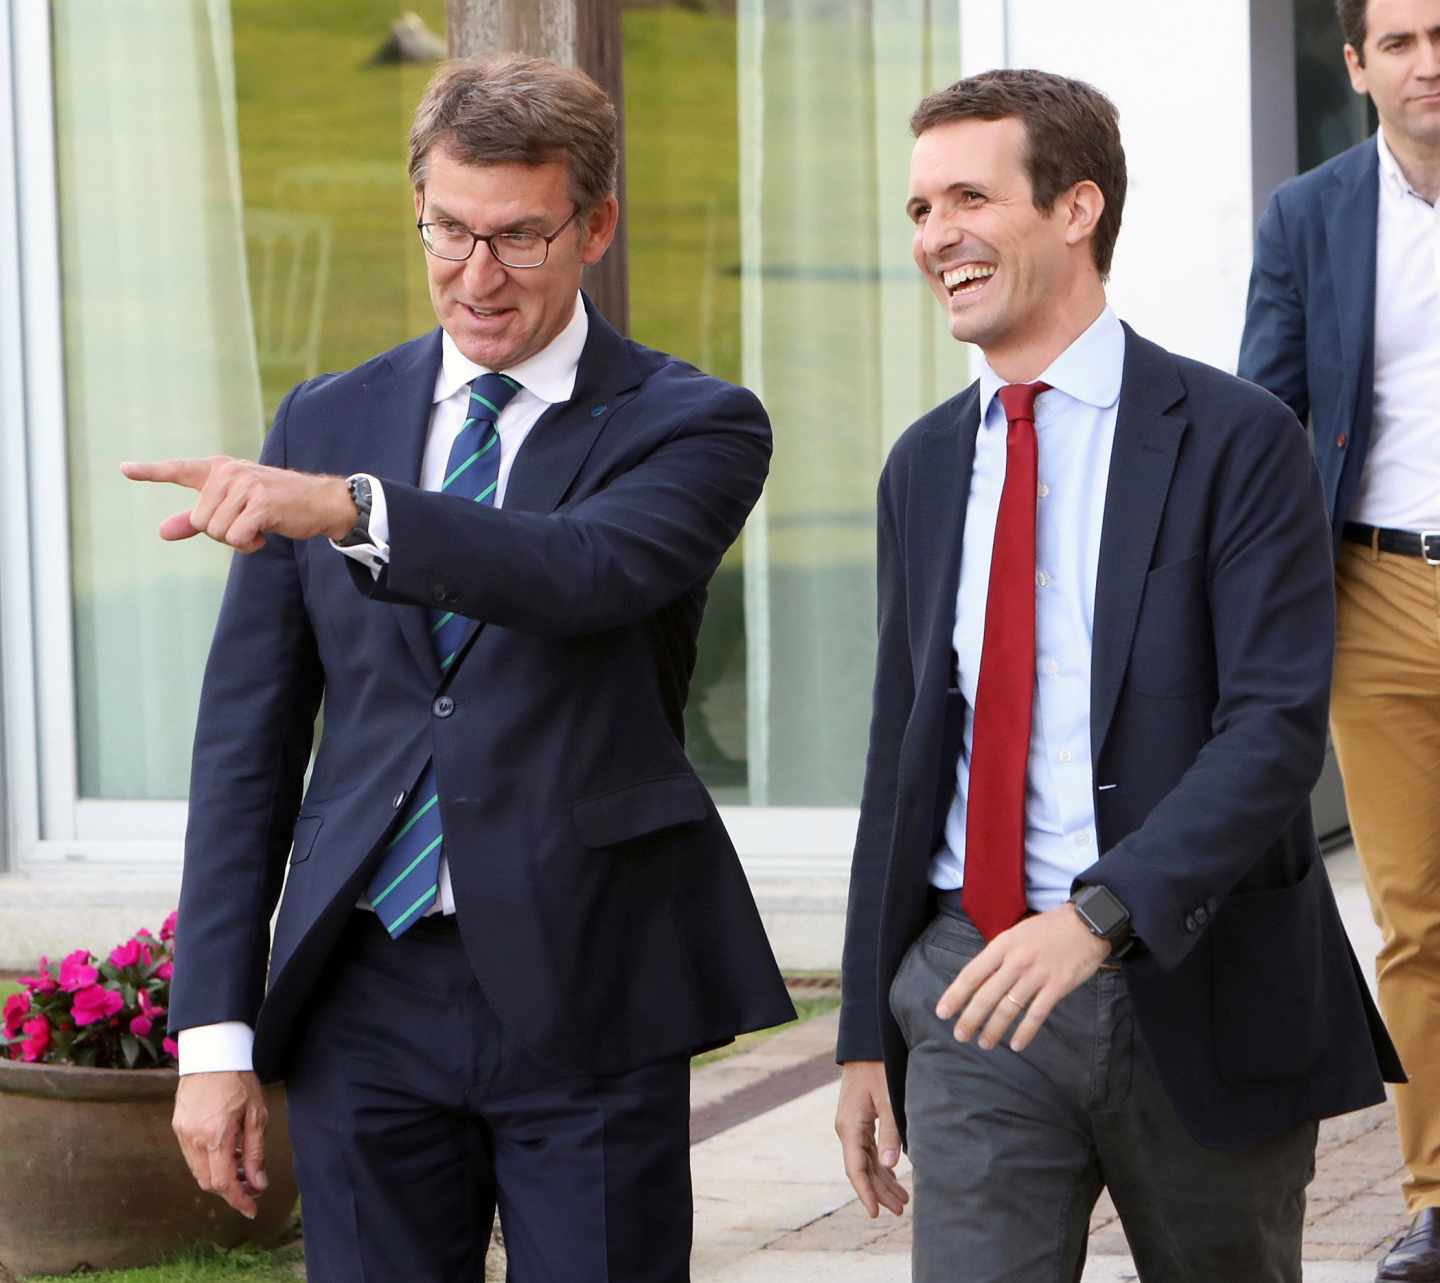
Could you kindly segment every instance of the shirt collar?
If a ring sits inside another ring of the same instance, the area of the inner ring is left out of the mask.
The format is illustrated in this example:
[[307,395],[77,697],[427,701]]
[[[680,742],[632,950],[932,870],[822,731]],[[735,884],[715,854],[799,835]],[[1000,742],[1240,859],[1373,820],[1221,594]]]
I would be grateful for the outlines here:
[[[1124,330],[1108,303],[1095,321],[1060,354],[1040,376],[1038,380],[1084,404],[1101,409],[1114,405],[1120,394],[1123,372],[1125,341]],[[1007,384],[982,356],[980,372],[981,424],[986,424],[991,403],[999,389]]]
[[[548,404],[558,404],[569,400],[573,393],[578,373],[578,364],[588,336],[588,317],[582,300],[577,291],[574,313],[564,329],[541,351],[504,371],[520,383],[525,390]],[[433,396],[434,404],[446,400],[481,375],[491,372],[487,367],[472,362],[460,352],[448,332],[442,332],[442,363],[437,375]]]
[[1376,133],[1380,172],[1384,180],[1395,194],[1404,196],[1412,190],[1385,138],[1384,131],[1381,127]]

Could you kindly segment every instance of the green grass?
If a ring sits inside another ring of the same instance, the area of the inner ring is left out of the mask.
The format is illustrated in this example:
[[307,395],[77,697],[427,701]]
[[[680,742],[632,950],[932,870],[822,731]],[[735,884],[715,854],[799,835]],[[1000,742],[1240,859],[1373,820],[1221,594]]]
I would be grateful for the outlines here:
[[[191,1252],[154,1266],[130,1270],[87,1272],[63,1277],[82,1283],[293,1283],[304,1276],[294,1268],[303,1259],[299,1245],[295,1244],[273,1251],[239,1247],[229,1251],[206,1249]],[[27,1283],[53,1283],[55,1275],[42,1280],[36,1275]]]

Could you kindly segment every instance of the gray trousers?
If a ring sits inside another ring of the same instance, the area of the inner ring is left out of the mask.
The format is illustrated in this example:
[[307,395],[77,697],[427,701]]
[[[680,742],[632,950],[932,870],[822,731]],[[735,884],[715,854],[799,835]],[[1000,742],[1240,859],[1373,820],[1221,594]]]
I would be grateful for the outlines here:
[[989,1052],[953,1039],[953,1023],[937,1019],[934,1008],[943,991],[985,941],[960,910],[945,906],[911,948],[892,983],[889,1002],[909,1046],[906,1098],[909,1153],[914,1169],[913,1283],[1073,1283],[1082,1277],[1090,1215],[1102,1189],[1109,1188],[1143,1283],[1300,1283],[1305,1189],[1313,1176],[1317,1126],[1313,1121],[1242,1151],[1207,1150],[1189,1137],[1176,1116],[1134,1022],[1123,970],[1110,963],[1056,1006],[1034,1042],[1018,1055],[1003,1042]]

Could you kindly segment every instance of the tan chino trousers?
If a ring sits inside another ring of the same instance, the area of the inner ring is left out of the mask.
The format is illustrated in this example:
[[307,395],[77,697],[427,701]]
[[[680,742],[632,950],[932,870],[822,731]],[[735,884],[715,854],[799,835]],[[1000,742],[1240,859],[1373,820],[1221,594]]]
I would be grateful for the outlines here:
[[1383,553],[1344,541],[1337,560],[1338,632],[1331,715],[1333,736],[1358,853],[1383,943],[1376,961],[1380,1007],[1411,1082],[1396,1089],[1397,1120],[1407,1177],[1403,1190],[1410,1213],[1440,1205],[1440,569],[1419,558]]

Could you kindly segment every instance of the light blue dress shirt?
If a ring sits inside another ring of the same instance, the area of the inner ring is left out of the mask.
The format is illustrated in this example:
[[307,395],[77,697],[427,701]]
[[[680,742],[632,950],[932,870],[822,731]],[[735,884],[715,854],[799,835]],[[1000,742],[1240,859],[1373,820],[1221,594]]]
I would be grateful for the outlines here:
[[[1124,331],[1109,306],[1038,378],[1052,388],[1037,399],[1038,483],[1036,546],[1036,680],[1026,786],[1025,880],[1027,904],[1037,912],[1056,907],[1068,898],[1074,877],[1097,859],[1090,736],[1090,683],[1095,591],[1102,524],[1124,360]],[[1006,416],[995,394],[1006,383],[982,360],[979,383],[981,414],[964,528],[953,638],[958,683],[965,702],[963,744],[956,770],[956,791],[948,813],[943,844],[930,863],[930,884],[945,891],[963,886],[966,848],[966,810],[973,728],[995,528],[1006,469]]]

